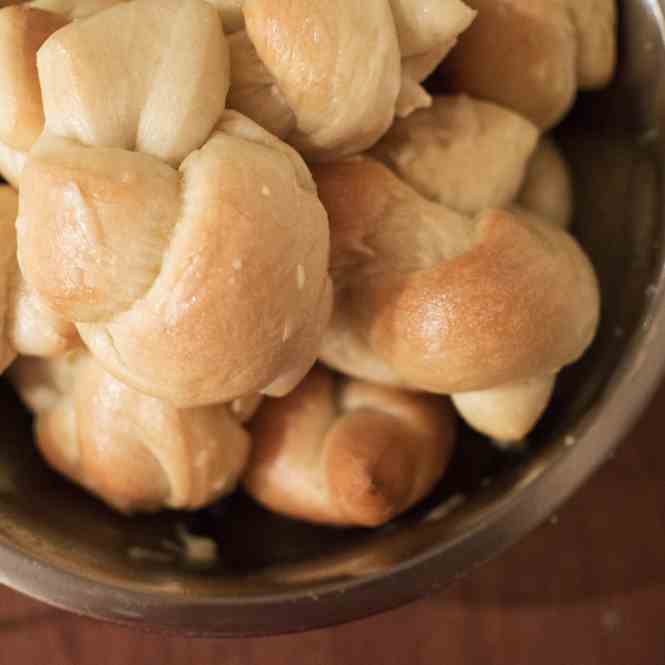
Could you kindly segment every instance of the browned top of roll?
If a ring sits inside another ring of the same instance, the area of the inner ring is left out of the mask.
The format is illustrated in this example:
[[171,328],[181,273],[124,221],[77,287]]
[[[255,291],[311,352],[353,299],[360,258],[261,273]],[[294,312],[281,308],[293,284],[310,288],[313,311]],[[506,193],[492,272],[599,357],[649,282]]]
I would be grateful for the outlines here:
[[255,447],[244,485],[252,496],[272,510],[305,520],[340,525],[376,526],[385,522],[407,509],[426,495],[441,476],[451,454],[455,432],[455,419],[449,403],[441,399],[357,381],[336,380],[329,371],[317,366],[295,391],[283,399],[266,401],[253,421],[252,432]]
[[[376,355],[407,384],[440,393],[478,390],[552,372],[577,359],[590,343],[596,328],[599,312],[598,289],[592,266],[573,238],[553,225],[532,224],[515,214],[499,210],[488,210],[473,222],[425,200],[380,164],[369,159],[318,167],[314,171],[320,196],[330,215],[332,246],[331,269],[337,292],[335,319],[343,318],[366,345],[367,352]],[[334,342],[324,343],[323,358],[335,364],[326,351]]]

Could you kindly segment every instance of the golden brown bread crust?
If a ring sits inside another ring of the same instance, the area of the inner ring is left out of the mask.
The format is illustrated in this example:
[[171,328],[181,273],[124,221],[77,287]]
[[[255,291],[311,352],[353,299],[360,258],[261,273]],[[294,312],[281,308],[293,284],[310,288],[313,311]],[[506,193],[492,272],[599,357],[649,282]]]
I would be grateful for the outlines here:
[[423,498],[441,477],[452,453],[456,431],[454,414],[448,402],[431,396],[419,395],[363,382],[336,379],[330,372],[316,366],[295,391],[282,400],[266,400],[252,423],[253,453],[244,481],[245,489],[258,501],[274,511],[301,519],[340,526],[377,526],[390,520]]
[[296,152],[238,114],[227,112],[204,147],[188,156],[178,172],[150,156],[113,149],[93,149],[45,135],[36,146],[22,180],[18,259],[29,283],[59,315],[76,322],[85,343],[108,370],[137,389],[167,399],[182,407],[228,401],[258,391],[281,395],[291,389],[313,364],[331,308],[332,290],[327,274],[328,230],[326,213],[319,201],[309,171]]
[[21,358],[13,369],[12,378],[29,405],[36,410],[36,438],[40,451],[52,466],[117,509],[124,512],[151,511],[166,507],[181,509],[196,509],[233,490],[249,456],[249,437],[224,405],[185,410],[179,410],[163,401],[134,391],[108,374],[87,353],[77,352],[53,361]]
[[[367,159],[316,167],[314,173],[320,196],[330,215],[332,244],[331,269],[336,291],[337,312],[324,341],[321,357],[335,368],[335,322],[341,320],[353,327],[366,352],[390,368],[404,385],[441,393],[476,391],[555,372],[580,356],[594,337],[599,315],[598,286],[590,263],[571,236],[550,225],[537,225],[505,211],[488,210],[473,223],[423,199],[378,162]],[[397,232],[411,209],[410,235]]]

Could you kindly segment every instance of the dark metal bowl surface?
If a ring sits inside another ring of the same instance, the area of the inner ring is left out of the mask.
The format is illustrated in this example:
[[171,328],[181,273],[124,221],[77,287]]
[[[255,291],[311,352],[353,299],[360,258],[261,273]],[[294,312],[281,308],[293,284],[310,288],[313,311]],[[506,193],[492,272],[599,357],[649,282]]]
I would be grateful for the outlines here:
[[[47,469],[31,446],[31,421],[6,384],[0,388],[2,428],[0,448],[0,582],[52,604],[90,616],[188,634],[230,636],[297,631],[351,620],[405,603],[437,590],[508,547],[546,517],[579,487],[613,450],[647,402],[664,370],[665,348],[658,331],[665,326],[663,172],[665,105],[665,50],[662,2],[639,0],[622,2],[621,67],[612,89],[583,97],[559,135],[575,169],[577,208],[576,233],[592,257],[601,280],[604,303],[602,327],[596,343],[583,361],[563,374],[554,403],[523,454],[502,455],[467,430],[447,478],[426,503],[382,530],[335,530],[313,527],[272,516],[240,495],[197,515],[171,514],[131,519],[116,515]],[[188,569],[165,545],[182,522],[192,531],[211,535],[217,540],[222,558],[210,571]],[[140,561],[129,552],[152,552],[160,561]]]

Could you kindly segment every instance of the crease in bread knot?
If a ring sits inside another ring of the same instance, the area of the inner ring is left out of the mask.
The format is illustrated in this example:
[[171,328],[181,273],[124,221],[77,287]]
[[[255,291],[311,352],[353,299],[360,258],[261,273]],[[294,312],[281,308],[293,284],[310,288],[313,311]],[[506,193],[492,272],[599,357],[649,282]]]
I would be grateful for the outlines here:
[[404,116],[431,103],[431,99],[420,84],[438,65],[455,43],[459,34],[468,28],[476,13],[459,0],[367,0],[361,3],[351,0],[309,0],[297,3],[285,3],[278,0],[246,0],[243,4],[244,29],[233,34],[229,40],[232,66],[229,106],[240,111],[295,147],[311,161],[328,161],[360,152],[370,147],[387,131],[396,115]]
[[442,73],[450,89],[461,91],[507,106],[527,117],[542,129],[549,129],[558,123],[570,109],[579,89],[597,89],[607,84],[614,74],[617,58],[617,13],[616,0],[481,0],[465,0],[478,16],[445,60]]
[[4,372],[19,353],[47,357],[55,356],[79,345],[80,341],[75,325],[64,320],[51,310],[25,281],[20,272],[16,256],[16,222],[18,203],[18,196],[15,190],[8,185],[0,185],[0,373]]
[[265,401],[252,421],[253,452],[243,481],[246,491],[260,503],[277,512],[300,519],[339,526],[379,526],[407,510],[427,495],[443,475],[455,445],[456,425],[454,413],[448,400],[359,381],[341,379],[322,367],[316,366],[292,393],[281,399]]
[[232,410],[227,404],[181,410],[164,401],[135,391],[109,374],[86,351],[75,351],[53,360],[21,357],[12,369],[11,378],[23,399],[36,414],[35,435],[40,452],[53,467],[115,508],[125,513],[150,512],[165,508],[195,510],[233,491],[247,463],[251,439],[241,423],[256,410],[260,398],[246,397]]
[[[507,210],[487,209],[472,220],[441,205],[428,201],[375,160],[368,158],[312,168],[322,201],[329,214],[332,240],[331,271],[337,290],[332,322],[325,335],[320,356],[330,366],[355,376],[445,394],[483,390],[554,373],[578,359],[593,339],[599,318],[599,289],[591,263],[574,239],[553,224],[534,224],[529,218]],[[355,251],[359,238],[374,237],[373,255],[363,257]],[[401,232],[408,225],[409,233]]]
[[132,387],[183,407],[226,402],[250,393],[282,394],[293,388],[313,363],[331,310],[332,290],[327,272],[329,243],[327,217],[306,164],[295,151],[244,116],[224,109],[229,82],[228,41],[218,12],[241,4],[230,2],[132,0],[63,27],[46,40],[37,54],[46,129],[32,148],[22,179],[17,255],[26,280],[53,310],[76,326],[86,345],[105,368]]

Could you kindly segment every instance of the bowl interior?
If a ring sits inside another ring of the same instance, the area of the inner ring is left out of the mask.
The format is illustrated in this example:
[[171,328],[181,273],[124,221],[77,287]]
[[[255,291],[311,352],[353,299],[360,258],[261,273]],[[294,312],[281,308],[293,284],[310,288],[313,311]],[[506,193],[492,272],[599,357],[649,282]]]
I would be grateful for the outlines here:
[[[0,386],[0,579],[51,602],[80,611],[122,620],[142,619],[206,633],[265,632],[311,626],[352,617],[380,608],[374,605],[325,616],[303,613],[294,605],[294,615],[288,616],[288,602],[308,597],[312,602],[330,592],[341,594],[372,580],[384,579],[384,608],[406,599],[404,591],[390,592],[392,574],[407,567],[433,565],[447,546],[485,528],[499,508],[542,480],[560,459],[579,454],[587,428],[603,414],[607,392],[619,379],[618,370],[638,352],[655,304],[663,259],[661,107],[663,103],[665,61],[660,7],[649,1],[622,3],[621,70],[611,90],[582,96],[574,113],[558,134],[574,169],[577,206],[575,231],[597,268],[603,292],[603,319],[597,341],[582,362],[562,374],[552,406],[522,452],[502,454],[467,429],[446,477],[431,497],[402,518],[380,530],[338,530],[305,525],[270,514],[239,494],[197,514],[171,513],[129,519],[116,514],[46,468],[31,444],[31,420],[6,383]],[[187,563],[175,545],[180,527],[214,538],[219,547],[220,561],[204,570]],[[241,618],[247,607],[273,603],[286,613],[263,627],[251,621],[242,626],[224,614],[227,608]],[[485,543],[482,552],[471,552],[440,575],[441,584],[500,547]],[[159,607],[180,607],[179,612],[159,614]],[[207,607],[204,624],[193,608]],[[25,568],[29,561],[34,573],[30,584]]]

